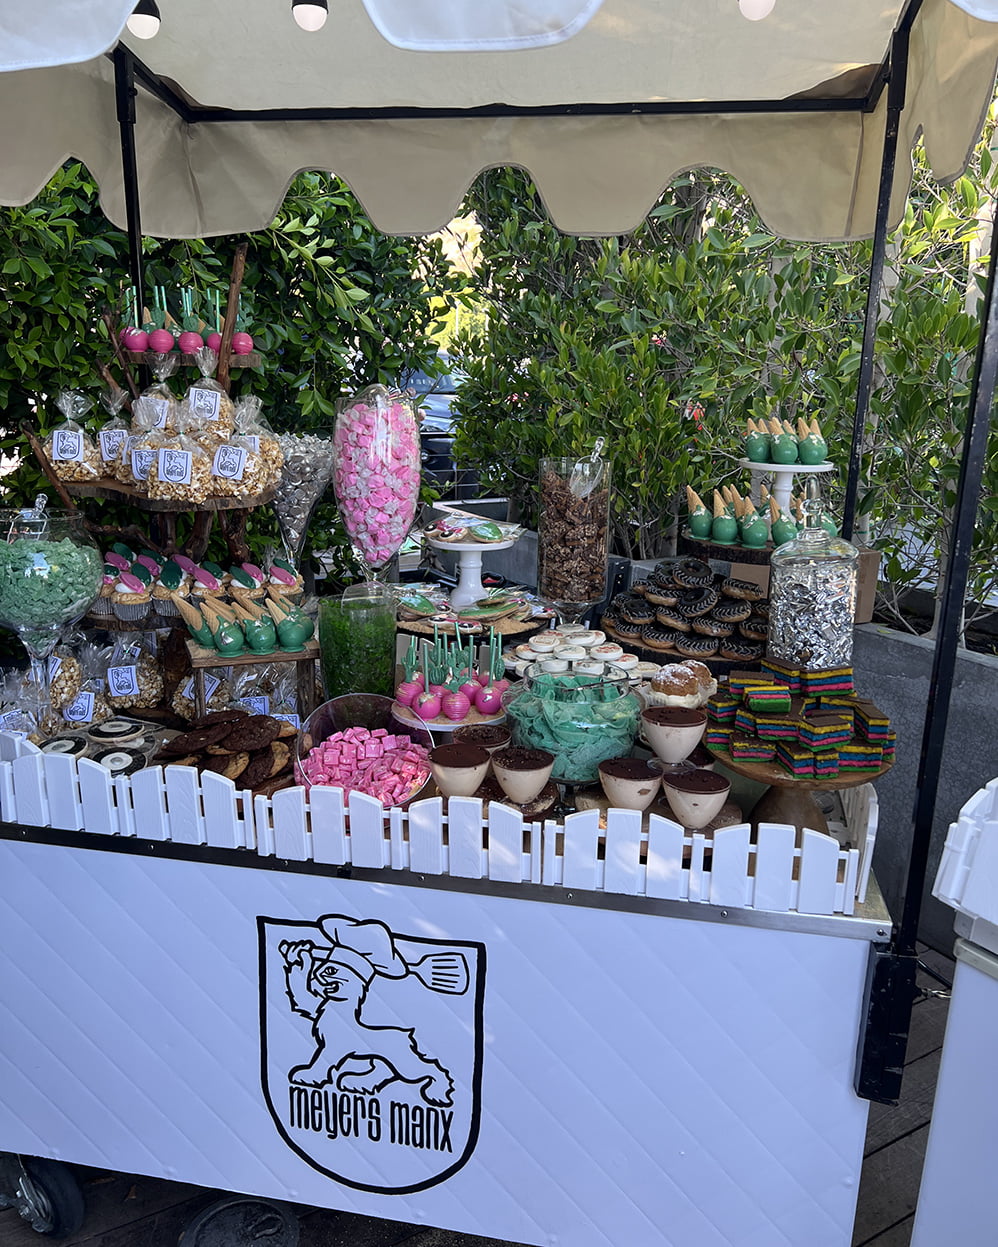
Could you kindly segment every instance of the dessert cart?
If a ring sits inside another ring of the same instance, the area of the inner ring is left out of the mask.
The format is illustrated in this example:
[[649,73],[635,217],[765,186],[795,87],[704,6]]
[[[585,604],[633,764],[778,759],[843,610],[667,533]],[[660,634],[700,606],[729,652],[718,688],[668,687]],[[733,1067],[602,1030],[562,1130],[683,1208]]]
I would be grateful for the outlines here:
[[[662,819],[647,828],[621,812],[580,814],[564,825],[528,825],[502,806],[418,803],[406,813],[327,790],[252,800],[225,780],[154,769],[114,782],[84,762],[46,758],[5,740],[0,785],[5,956],[0,1146],[23,1154],[96,1163],[531,1242],[678,1244],[848,1243],[869,1098],[895,1097],[914,980],[914,942],[998,352],[993,258],[956,509],[956,538],[936,652],[905,908],[896,933],[875,894],[856,904],[859,860],[827,837],[778,825],[727,827],[711,845]],[[384,230],[412,232],[439,228],[479,168],[510,163],[531,169],[561,229],[616,234],[639,221],[676,169],[711,163],[739,175],[773,230],[800,237],[875,237],[844,530],[853,527],[886,226],[904,207],[906,150],[920,130],[941,178],[958,173],[991,97],[998,43],[993,4],[916,0],[876,8],[851,0],[822,13],[820,31],[782,5],[776,26],[743,23],[735,5],[644,4],[635,22],[615,21],[614,5],[535,4],[531,30],[476,28],[458,6],[435,6],[443,25],[424,41],[382,0],[304,48],[282,7],[246,0],[240,25],[189,0],[165,0],[159,43],[116,42],[132,0],[102,0],[76,25],[50,0],[8,14],[0,102],[21,123],[3,135],[3,200],[28,202],[68,149],[83,159],[101,184],[106,211],[127,228],[136,287],[142,290],[142,233],[193,236],[265,227],[291,170],[318,165],[343,175]],[[364,1044],[335,1037],[327,1015],[336,965],[356,973],[355,1028],[417,1033],[416,1064],[371,1059],[341,1070],[334,1094],[328,1069]],[[852,835],[866,844],[876,807],[870,793],[851,806]],[[191,57],[192,41],[239,55]]]

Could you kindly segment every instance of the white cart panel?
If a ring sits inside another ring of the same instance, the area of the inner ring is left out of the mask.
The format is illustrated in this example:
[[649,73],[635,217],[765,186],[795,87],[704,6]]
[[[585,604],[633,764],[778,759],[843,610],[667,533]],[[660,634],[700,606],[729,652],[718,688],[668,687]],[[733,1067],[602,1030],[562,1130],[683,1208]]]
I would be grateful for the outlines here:
[[855,939],[335,877],[101,850],[0,840],[0,1148],[535,1244],[561,1241],[580,1247],[848,1247],[869,1107],[851,1091],[869,944]]

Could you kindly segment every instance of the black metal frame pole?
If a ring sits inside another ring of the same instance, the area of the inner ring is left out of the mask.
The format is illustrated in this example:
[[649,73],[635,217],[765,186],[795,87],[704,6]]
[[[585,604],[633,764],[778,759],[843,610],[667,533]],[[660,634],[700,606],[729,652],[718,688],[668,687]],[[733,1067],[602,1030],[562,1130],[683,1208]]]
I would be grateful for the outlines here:
[[909,23],[903,23],[894,33],[892,39],[884,140],[867,299],[846,487],[843,509],[842,534],[847,539],[851,539],[855,524],[865,427],[872,387],[875,352],[875,342],[886,250],[887,228],[896,162],[900,117],[905,103],[909,44]]
[[145,304],[143,254],[135,137],[135,108],[134,61],[131,52],[120,43],[112,53],[114,62],[116,113],[120,135],[123,187],[129,257],[129,267],[138,302],[138,313],[140,320]]
[[900,954],[914,953],[928,861],[958,645],[961,634],[974,531],[986,455],[995,387],[998,379],[998,294],[995,287],[998,252],[993,234],[981,333],[976,356],[973,383],[963,445],[948,563],[930,681],[917,778],[912,840],[902,913],[894,946]]

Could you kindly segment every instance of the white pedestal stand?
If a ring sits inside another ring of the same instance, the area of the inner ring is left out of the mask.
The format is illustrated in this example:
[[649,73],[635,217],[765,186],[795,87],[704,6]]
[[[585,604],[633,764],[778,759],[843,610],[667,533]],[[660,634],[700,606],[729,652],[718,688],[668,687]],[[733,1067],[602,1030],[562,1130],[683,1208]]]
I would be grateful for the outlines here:
[[452,608],[460,609],[471,605],[483,597],[486,592],[482,583],[482,557],[485,552],[505,550],[515,545],[516,537],[504,541],[484,543],[476,542],[443,542],[428,538],[428,543],[432,548],[443,551],[453,551],[459,555],[459,582],[450,595]]
[[[772,478],[771,493],[780,508],[790,513],[790,499],[795,475],[823,474],[833,471],[835,465],[830,462],[814,465],[807,465],[799,463],[788,464],[758,463],[747,458],[741,458],[738,463],[756,474],[765,474]],[[759,500],[757,489],[758,481],[753,479],[753,503],[758,506]]]

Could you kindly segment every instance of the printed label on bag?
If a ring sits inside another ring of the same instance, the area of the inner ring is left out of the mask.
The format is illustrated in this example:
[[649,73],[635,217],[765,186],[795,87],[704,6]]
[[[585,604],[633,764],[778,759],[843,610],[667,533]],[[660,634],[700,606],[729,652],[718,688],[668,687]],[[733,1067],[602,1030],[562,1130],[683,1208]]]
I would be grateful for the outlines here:
[[295,713],[275,713],[271,717],[278,720],[287,722],[293,725],[296,729],[300,729],[301,723],[300,716]]
[[18,710],[13,710],[0,715],[0,730],[9,731],[12,723],[16,722],[21,718],[22,712]]
[[242,438],[251,445],[249,447],[253,452],[258,453],[260,448],[260,439],[258,435],[253,435],[243,434]]
[[188,401],[191,412],[196,417],[209,420],[217,420],[219,415],[221,393],[215,390],[192,387],[188,394]]
[[107,677],[109,694],[115,697],[138,694],[140,690],[137,679],[136,665],[113,666],[107,669]]
[[190,484],[192,469],[192,452],[166,448],[158,451],[158,474],[160,481],[181,485]]
[[64,708],[63,715],[65,720],[72,722],[89,722],[93,716],[94,701],[95,695],[92,691],[80,692],[71,704]]
[[244,706],[254,714],[263,715],[269,715],[269,708],[270,704],[268,696],[248,696],[240,699],[240,704]]
[[[217,677],[207,673],[204,678],[205,688],[205,699],[207,703],[221,684],[221,680]],[[186,699],[190,700],[194,700],[194,676],[191,676],[181,690],[181,696]]]
[[63,662],[62,658],[57,656],[53,656],[49,657],[48,676],[50,681],[54,680],[58,674]]
[[131,467],[134,478],[139,481],[146,481],[152,464],[156,456],[156,451],[151,449],[132,450],[131,457]]
[[164,398],[153,398],[151,397],[146,400],[155,413],[156,417],[153,427],[158,428],[165,428],[166,426],[170,408],[170,403],[168,399]]
[[81,462],[84,458],[84,445],[82,431],[57,430],[53,433],[52,442],[52,457],[53,461],[72,462]]
[[112,462],[118,460],[128,432],[124,429],[102,429],[98,435],[102,460],[106,462]]
[[246,462],[247,452],[245,448],[222,445],[215,453],[212,466],[212,475],[219,477],[237,481],[242,479]]

